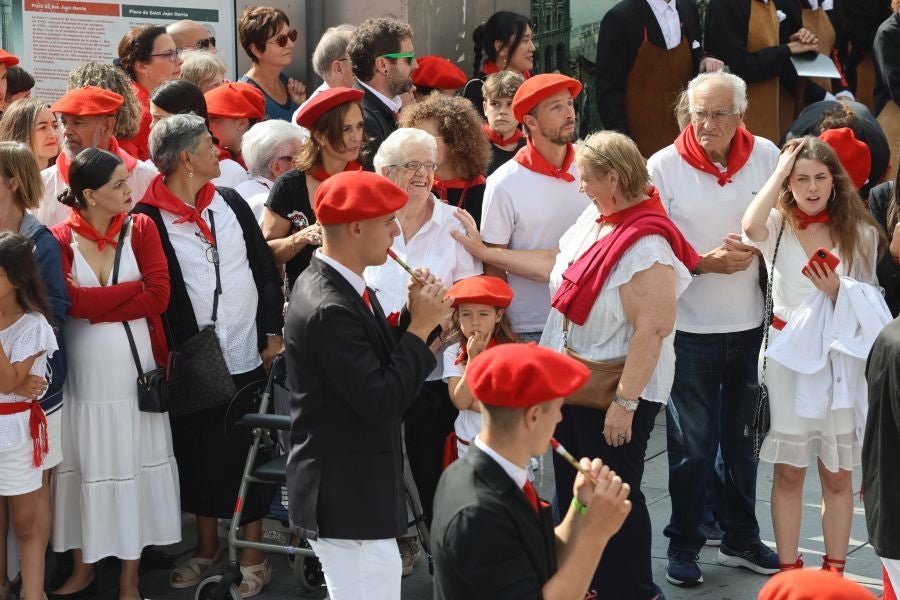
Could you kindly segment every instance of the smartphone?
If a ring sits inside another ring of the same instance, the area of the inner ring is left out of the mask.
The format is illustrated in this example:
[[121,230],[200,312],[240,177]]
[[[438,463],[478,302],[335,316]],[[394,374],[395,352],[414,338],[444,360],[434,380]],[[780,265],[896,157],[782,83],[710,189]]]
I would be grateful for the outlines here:
[[827,265],[832,271],[836,271],[837,267],[840,262],[840,259],[823,247],[819,247],[813,254],[806,265],[802,268],[802,274],[809,277],[808,271],[806,270],[810,269],[812,263],[817,263],[821,266]]

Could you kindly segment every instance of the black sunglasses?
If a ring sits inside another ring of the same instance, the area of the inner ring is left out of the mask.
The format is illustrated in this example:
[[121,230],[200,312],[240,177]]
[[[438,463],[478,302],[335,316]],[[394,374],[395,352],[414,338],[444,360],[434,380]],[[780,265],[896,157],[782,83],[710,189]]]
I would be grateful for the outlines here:
[[295,42],[297,38],[298,34],[297,29],[291,29],[287,34],[283,34],[279,35],[271,40],[267,41],[267,43],[274,43],[283,48],[287,46],[288,40]]
[[216,37],[210,37],[205,39],[199,40],[193,47],[197,49],[203,50],[207,50],[211,47],[216,47]]

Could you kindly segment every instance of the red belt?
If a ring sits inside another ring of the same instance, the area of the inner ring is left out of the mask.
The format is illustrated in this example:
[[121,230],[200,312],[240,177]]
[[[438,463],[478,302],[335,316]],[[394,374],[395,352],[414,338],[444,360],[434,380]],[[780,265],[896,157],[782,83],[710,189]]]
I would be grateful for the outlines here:
[[787,324],[787,322],[773,314],[771,326],[775,329],[780,331],[784,329]]
[[48,444],[47,423],[45,415],[40,405],[36,400],[32,402],[22,402],[0,403],[0,415],[10,415],[28,411],[30,412],[29,424],[33,445],[33,463],[34,467],[40,467],[42,463],[42,458],[48,451]]

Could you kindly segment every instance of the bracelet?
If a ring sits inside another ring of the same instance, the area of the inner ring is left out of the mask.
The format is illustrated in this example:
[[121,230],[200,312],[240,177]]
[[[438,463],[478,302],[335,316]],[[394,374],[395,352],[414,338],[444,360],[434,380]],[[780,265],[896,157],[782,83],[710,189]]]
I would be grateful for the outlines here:
[[581,503],[578,498],[573,496],[572,502],[571,503],[571,507],[579,514],[583,516],[587,513],[588,505]]

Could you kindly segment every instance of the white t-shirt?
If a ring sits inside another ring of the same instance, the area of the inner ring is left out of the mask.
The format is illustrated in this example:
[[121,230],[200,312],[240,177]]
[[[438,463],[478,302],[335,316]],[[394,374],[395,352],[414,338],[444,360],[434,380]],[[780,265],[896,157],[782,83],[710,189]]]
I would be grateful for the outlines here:
[[[590,202],[586,195],[579,191],[578,176],[574,161],[568,172],[577,178],[569,182],[532,171],[514,160],[509,160],[488,177],[484,194],[481,228],[481,236],[486,243],[507,245],[515,250],[552,249],[558,248],[560,238],[575,221]],[[507,311],[514,331],[518,333],[543,331],[550,308],[550,295],[547,284],[510,274],[507,280],[515,295]]]
[[[480,413],[467,409],[460,411],[454,425],[455,432],[458,439],[464,443],[457,442],[458,455],[460,459],[464,457],[468,450],[468,445],[471,444],[482,428],[482,419]],[[463,377],[465,370],[465,365],[454,363],[460,351],[460,343],[455,343],[443,351],[443,381],[448,382],[451,377]]]
[[[741,233],[741,219],[747,207],[775,169],[779,153],[778,148],[767,139],[756,136],[754,146],[748,161],[733,177],[733,182],[720,187],[716,177],[690,166],[678,153],[674,145],[662,149],[650,158],[647,166],[654,185],[658,188],[662,202],[671,219],[694,249],[702,255],[721,245],[723,238],[730,233]],[[744,331],[760,326],[763,318],[763,297],[759,287],[758,260],[755,256],[747,270],[731,274],[705,274],[695,278],[678,302],[676,327],[680,331],[703,334]]]
[[262,225],[264,207],[273,183],[271,180],[260,176],[252,178],[240,183],[234,187],[235,191],[239,193],[251,208],[258,223]]
[[220,171],[220,176],[212,180],[213,184],[218,187],[227,187],[234,188],[241,183],[249,179],[247,171],[238,163],[232,159],[224,159],[219,161]]

